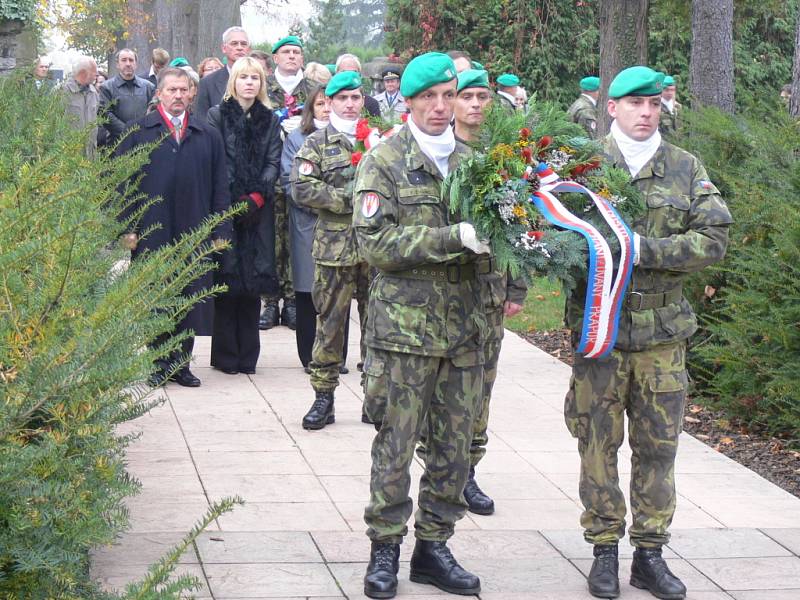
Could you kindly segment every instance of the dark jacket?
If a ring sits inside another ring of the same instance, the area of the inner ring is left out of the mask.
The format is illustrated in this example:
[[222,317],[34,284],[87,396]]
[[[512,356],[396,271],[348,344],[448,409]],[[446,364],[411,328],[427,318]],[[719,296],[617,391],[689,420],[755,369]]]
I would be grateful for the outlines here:
[[[142,177],[138,190],[146,196],[145,201],[158,197],[163,199],[148,207],[134,231],[138,233],[157,225],[145,238],[140,240],[137,249],[131,253],[134,260],[144,252],[157,249],[178,239],[182,234],[198,227],[209,214],[225,212],[230,206],[230,201],[224,144],[218,132],[190,115],[185,123],[185,134],[180,146],[171,135],[164,138],[168,131],[159,111],[154,111],[130,125],[130,131],[117,148],[117,154],[123,154],[138,146],[161,141],[150,154],[150,160],[141,170]],[[195,306],[179,326],[177,330],[193,329],[197,335],[210,335],[213,318],[213,303],[205,302]],[[186,291],[186,296],[207,288],[213,283],[213,275],[209,273],[191,284]],[[231,223],[226,220],[215,232],[213,238],[231,239]]]
[[222,68],[201,79],[200,82],[193,112],[194,115],[203,120],[207,120],[207,114],[210,108],[217,105],[221,102],[226,90],[229,78],[229,72],[227,68]]
[[238,218],[234,225],[233,250],[225,255],[218,276],[219,281],[226,284],[232,293],[254,296],[277,292],[277,277],[275,259],[274,192],[280,168],[281,144],[279,123],[273,112],[257,101],[245,115],[237,100],[231,98],[210,109],[208,113],[208,123],[222,133],[227,159],[227,178],[233,203],[252,193],[259,193],[266,203],[252,216],[246,219]]
[[131,80],[125,80],[119,74],[104,82],[99,91],[99,113],[107,117],[105,128],[108,132],[109,141],[113,141],[120,136],[128,124],[145,116],[148,106],[155,92],[155,86],[145,79],[136,76]]

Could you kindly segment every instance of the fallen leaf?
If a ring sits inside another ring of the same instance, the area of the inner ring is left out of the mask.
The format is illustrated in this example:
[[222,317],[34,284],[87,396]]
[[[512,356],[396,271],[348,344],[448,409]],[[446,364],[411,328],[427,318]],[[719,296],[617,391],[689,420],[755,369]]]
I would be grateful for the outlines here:
[[693,423],[699,423],[702,421],[701,420],[694,417],[689,416],[685,416],[684,419],[686,422]]
[[539,294],[535,296],[536,301],[537,300],[542,301],[546,298],[545,297],[544,295]]
[[720,443],[726,445],[734,445],[735,441],[731,438],[726,436],[720,439]]
[[697,405],[692,405],[689,407],[689,411],[694,414],[696,414],[702,411],[703,410],[701,406]]
[[703,434],[694,434],[694,437],[702,441],[707,441],[711,438],[707,435]]
[[709,285],[706,285],[705,288],[704,293],[707,298],[713,298],[717,290],[713,287]]

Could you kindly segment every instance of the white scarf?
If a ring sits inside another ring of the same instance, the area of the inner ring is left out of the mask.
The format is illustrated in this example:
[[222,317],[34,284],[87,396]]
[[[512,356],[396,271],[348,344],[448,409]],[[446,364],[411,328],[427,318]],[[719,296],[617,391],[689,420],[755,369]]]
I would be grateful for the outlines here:
[[597,104],[597,100],[591,96],[587,94],[582,94],[582,96],[583,96],[590,100],[595,107]]
[[652,136],[646,140],[642,141],[636,141],[625,134],[614,119],[611,125],[610,132],[621,152],[632,177],[636,176],[641,170],[651,159],[654,156],[661,144],[661,134],[657,129]]
[[314,118],[313,121],[316,129],[320,129],[324,128],[328,126],[329,122],[328,120],[321,120]]
[[674,98],[670,100],[667,100],[662,97],[661,101],[666,107],[670,113],[674,113],[674,106],[675,102]]
[[419,145],[423,153],[432,160],[443,177],[447,177],[449,170],[448,162],[450,155],[454,152],[456,143],[454,133],[452,127],[448,127],[442,134],[435,136],[428,135],[421,131],[410,116],[406,123],[413,136]]
[[351,120],[345,119],[336,114],[332,109],[329,114],[330,124],[339,132],[345,135],[350,140],[351,144],[355,144],[355,135],[358,119]]
[[304,76],[302,69],[298,69],[297,74],[288,76],[282,75],[279,69],[276,69],[274,74],[277,81],[286,94],[291,94],[297,86],[302,80]]

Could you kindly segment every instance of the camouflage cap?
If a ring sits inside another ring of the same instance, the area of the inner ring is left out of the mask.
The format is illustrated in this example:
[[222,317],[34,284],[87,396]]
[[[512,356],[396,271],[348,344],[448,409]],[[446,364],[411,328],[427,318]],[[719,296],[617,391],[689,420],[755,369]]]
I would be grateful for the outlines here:
[[612,99],[618,99],[627,96],[653,96],[661,94],[663,89],[665,74],[645,66],[634,66],[623,70],[613,80],[609,88],[608,96]]
[[416,57],[409,62],[402,75],[400,89],[402,95],[406,98],[410,98],[435,85],[456,79],[456,69],[452,59],[444,53],[430,52]]
[[498,85],[505,87],[510,87],[517,86],[521,83],[519,77],[513,74],[509,73],[504,73],[499,76],[496,81]]
[[599,89],[601,81],[599,77],[595,76],[587,76],[580,80],[580,89],[582,90],[591,92],[596,91]]
[[294,35],[290,35],[281,39],[272,46],[271,53],[274,54],[282,47],[286,45],[292,45],[300,47],[302,50],[303,44],[299,37]]
[[343,71],[333,76],[325,88],[325,95],[328,97],[332,97],[343,90],[354,90],[360,88],[362,85],[362,81],[358,72],[354,71]]
[[460,92],[464,89],[478,87],[489,88],[489,83],[488,74],[485,70],[469,69],[458,74],[458,82],[457,91]]

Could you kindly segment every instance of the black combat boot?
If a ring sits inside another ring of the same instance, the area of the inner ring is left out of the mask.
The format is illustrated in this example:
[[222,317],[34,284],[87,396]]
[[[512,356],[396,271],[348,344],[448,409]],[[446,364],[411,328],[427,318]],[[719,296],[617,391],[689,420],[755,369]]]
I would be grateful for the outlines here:
[[473,595],[481,592],[480,578],[461,568],[444,541],[427,541],[418,539],[412,555],[410,567],[410,580],[417,583],[430,584],[450,593],[461,595]]
[[281,325],[287,326],[290,330],[296,330],[296,309],[295,298],[290,299],[284,299],[283,307],[280,314]]
[[600,598],[606,598],[610,599],[619,597],[620,591],[618,572],[618,547],[615,543],[614,545],[594,545],[594,560],[588,578],[588,585],[590,593],[594,596]]
[[481,490],[475,479],[475,468],[471,467],[469,473],[469,477],[464,490],[464,496],[467,503],[469,511],[480,515],[492,515],[495,509],[493,500]]
[[386,599],[395,597],[398,583],[397,576],[399,569],[399,562],[400,548],[399,544],[373,542],[371,546],[370,559],[364,579],[364,592],[367,597],[379,599]]
[[260,316],[259,323],[259,330],[268,330],[278,325],[279,321],[279,309],[277,300],[268,300]]
[[664,600],[681,600],[685,598],[686,592],[686,587],[669,569],[662,556],[661,547],[649,548],[638,547],[634,550],[630,582],[632,586],[642,589],[646,589],[657,598]]
[[312,406],[303,418],[302,425],[303,429],[316,430],[324,428],[327,424],[331,424],[335,422],[334,406],[334,396],[333,391],[316,391],[316,398]]

